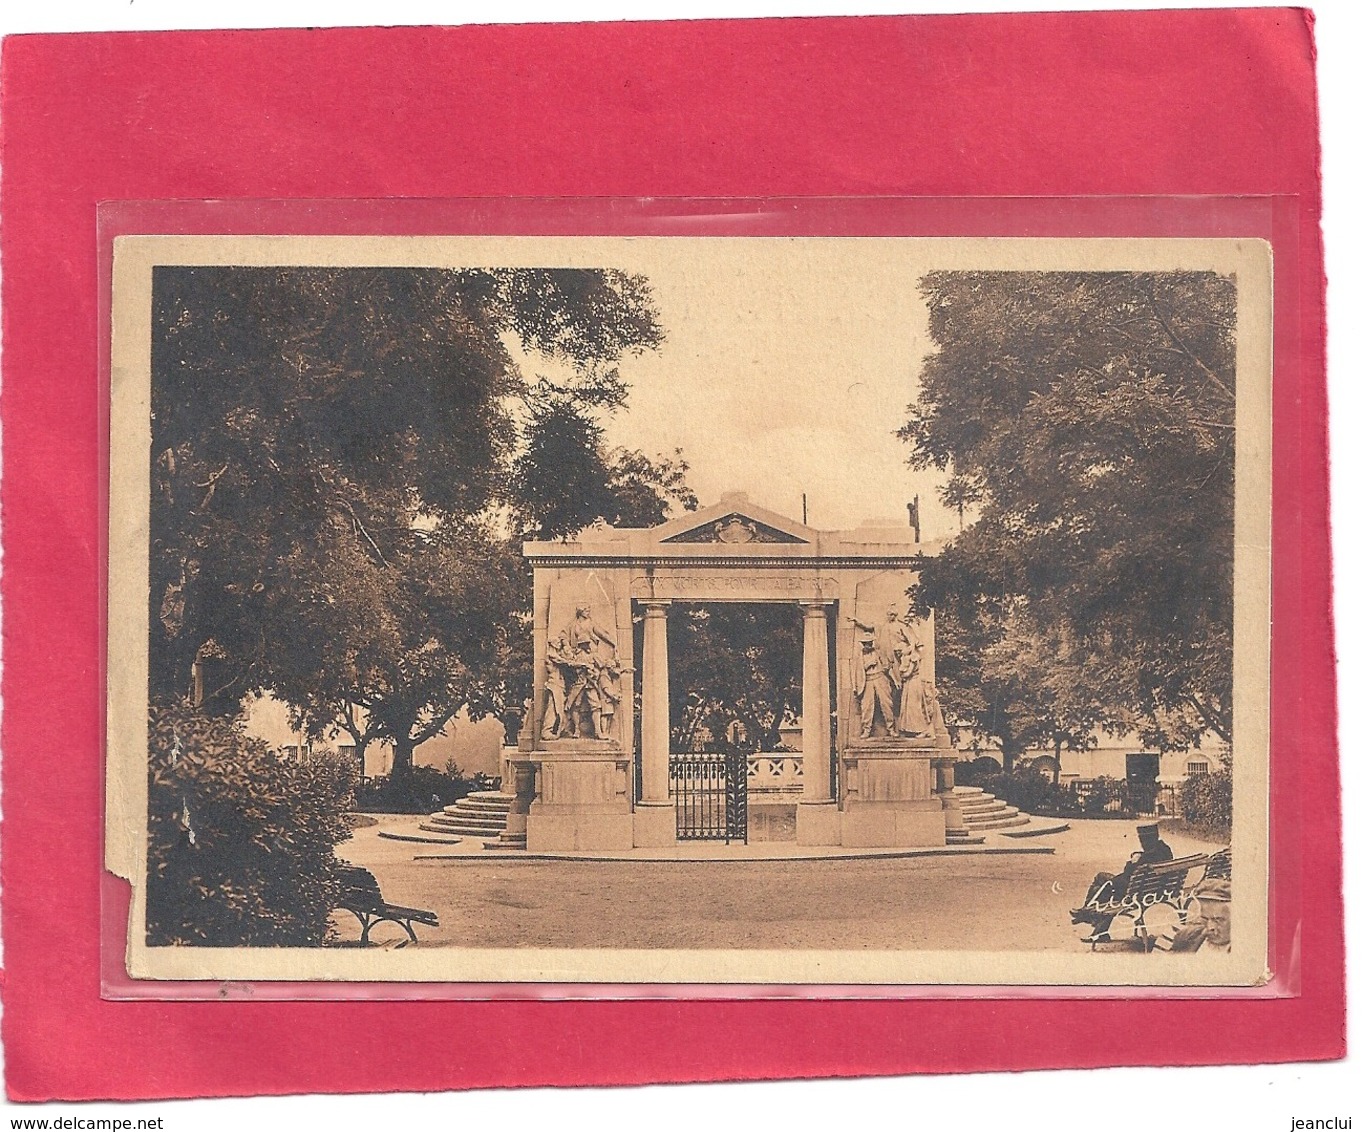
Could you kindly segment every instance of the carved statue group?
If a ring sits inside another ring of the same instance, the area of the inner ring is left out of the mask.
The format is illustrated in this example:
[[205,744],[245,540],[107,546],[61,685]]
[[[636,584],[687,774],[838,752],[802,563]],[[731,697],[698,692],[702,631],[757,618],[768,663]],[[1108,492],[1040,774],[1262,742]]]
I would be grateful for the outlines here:
[[542,739],[577,738],[609,739],[614,736],[615,709],[620,699],[620,667],[616,659],[617,643],[608,631],[594,623],[589,604],[576,606],[575,618],[547,646],[546,700],[541,733]]
[[923,646],[915,631],[900,617],[897,604],[890,604],[882,622],[875,626],[856,620],[858,648],[852,663],[853,689],[860,708],[860,737],[883,736],[924,737],[934,735],[940,712],[934,689],[923,673]]

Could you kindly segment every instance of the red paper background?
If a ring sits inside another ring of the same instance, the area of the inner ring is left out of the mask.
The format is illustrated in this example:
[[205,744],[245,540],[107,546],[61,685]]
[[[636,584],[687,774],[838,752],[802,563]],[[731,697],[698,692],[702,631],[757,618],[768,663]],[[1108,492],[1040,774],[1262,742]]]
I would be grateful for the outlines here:
[[[871,1074],[972,1069],[1310,1059],[1340,1056],[1344,1044],[1338,786],[1330,610],[1317,133],[1309,21],[1301,11],[1259,10],[519,27],[101,35],[8,39],[4,55],[4,388],[4,1025],[9,1093],[23,1099],[438,1089],[458,1086]],[[499,196],[853,196],[1271,194],[1297,199],[1275,231],[1278,274],[1295,300],[1280,328],[1274,430],[1274,925],[1297,997],[1179,1001],[1064,1000],[853,1002],[114,1003],[98,999],[102,779],[102,440],[96,203],[106,200]]]

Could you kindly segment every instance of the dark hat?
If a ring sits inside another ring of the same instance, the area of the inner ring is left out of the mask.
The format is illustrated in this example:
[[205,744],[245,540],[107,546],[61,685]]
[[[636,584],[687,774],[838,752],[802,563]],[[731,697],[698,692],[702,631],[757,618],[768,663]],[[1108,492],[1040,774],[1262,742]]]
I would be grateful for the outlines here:
[[1205,881],[1195,889],[1194,895],[1200,902],[1231,902],[1231,886],[1229,880],[1217,878]]
[[1159,832],[1159,825],[1155,823],[1137,826],[1137,834],[1142,837],[1149,836],[1157,836]]

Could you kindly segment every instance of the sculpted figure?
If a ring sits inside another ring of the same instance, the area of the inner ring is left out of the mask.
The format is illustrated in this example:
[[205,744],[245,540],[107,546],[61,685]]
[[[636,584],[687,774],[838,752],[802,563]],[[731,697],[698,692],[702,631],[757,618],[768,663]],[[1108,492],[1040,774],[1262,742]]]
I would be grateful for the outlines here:
[[[590,737],[608,739],[613,729],[615,707],[619,700],[618,678],[621,670],[614,658],[616,643],[613,637],[592,620],[590,606],[583,603],[577,607],[574,621],[562,634],[566,662],[563,670],[569,675],[564,707],[568,736],[576,738],[584,737],[589,725]],[[608,654],[601,645],[610,645]]]
[[861,737],[870,737],[874,732],[877,717],[883,719],[886,735],[930,736],[934,730],[934,712],[940,713],[922,673],[923,645],[914,632],[900,616],[897,603],[890,603],[882,622],[873,626],[857,620],[861,646],[853,667],[853,687],[861,708]]
[[927,684],[922,675],[923,645],[899,618],[896,607],[891,605],[887,615],[894,652],[891,674],[899,691],[899,706],[896,722],[899,733],[916,736],[933,734],[932,706]]
[[920,647],[916,639],[900,616],[897,603],[891,603],[886,610],[885,619],[876,629],[876,644],[880,652],[889,659],[890,673],[896,688],[901,686],[903,677],[903,659],[911,655],[915,646]]
[[584,603],[577,606],[574,620],[567,630],[569,650],[575,656],[585,647],[595,654],[597,642],[603,642],[611,646],[612,650],[616,647],[616,642],[610,634],[595,624],[592,618],[590,605]]
[[932,734],[946,735],[947,730],[939,698],[934,684],[928,681],[924,681],[924,690]]
[[860,630],[860,649],[853,662],[853,689],[860,707],[860,737],[868,737],[872,735],[877,714],[881,719],[888,734],[893,735],[897,731],[892,684],[886,660],[877,649],[874,629],[857,623]]
[[550,641],[547,648],[546,681],[545,686],[546,700],[541,732],[542,739],[554,739],[560,736],[567,721],[567,710],[566,705],[567,687],[574,675],[573,662],[568,650],[566,630],[555,639]]
[[609,663],[598,663],[595,672],[596,707],[592,709],[592,726],[595,737],[599,739],[608,739],[614,736],[615,709],[620,699],[619,679],[621,669],[612,659]]
[[567,693],[566,706],[569,735],[574,738],[589,737],[600,739],[611,738],[615,709],[620,697],[618,688],[619,666],[612,660],[608,661],[583,646],[573,660],[573,681]]

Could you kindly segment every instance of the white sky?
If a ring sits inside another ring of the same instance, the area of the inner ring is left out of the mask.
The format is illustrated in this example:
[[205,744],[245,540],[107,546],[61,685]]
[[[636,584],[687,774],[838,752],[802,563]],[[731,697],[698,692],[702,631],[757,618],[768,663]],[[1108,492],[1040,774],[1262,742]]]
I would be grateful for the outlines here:
[[851,528],[872,517],[907,522],[906,506],[916,491],[923,499],[923,539],[955,534],[956,517],[936,504],[937,474],[912,471],[906,463],[910,448],[895,436],[917,391],[917,371],[931,347],[917,282],[924,265],[904,241],[734,240],[649,242],[645,262],[630,254],[601,256],[600,264],[638,270],[650,279],[666,340],[658,350],[624,359],[620,370],[631,387],[627,410],[608,421],[608,441],[657,455],[680,447],[692,467],[687,479],[705,506],[726,491],[746,491],[755,502],[800,520],[802,492],[807,494],[809,525],[826,529]]

